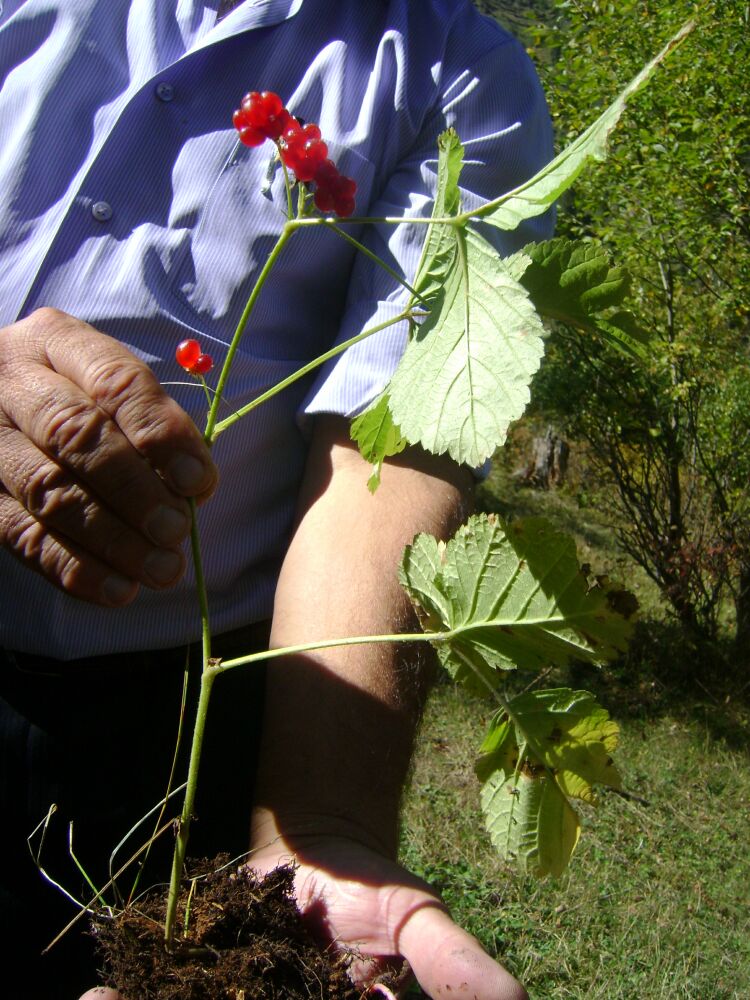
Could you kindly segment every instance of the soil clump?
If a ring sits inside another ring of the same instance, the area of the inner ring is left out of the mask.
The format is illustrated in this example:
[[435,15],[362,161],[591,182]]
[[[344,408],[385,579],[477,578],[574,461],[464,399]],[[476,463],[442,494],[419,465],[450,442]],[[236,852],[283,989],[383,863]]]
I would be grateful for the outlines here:
[[344,1000],[360,1000],[366,994],[354,985],[346,972],[352,956],[333,949],[323,950],[303,924],[293,896],[294,867],[280,867],[261,880],[248,870],[228,866],[228,858],[193,864],[193,869],[210,874],[185,880],[179,904],[178,928],[184,927],[186,911],[188,934],[176,938],[173,952],[166,951],[163,936],[166,892],[151,892],[114,918],[96,918],[94,928],[105,984],[116,988],[129,1000]]

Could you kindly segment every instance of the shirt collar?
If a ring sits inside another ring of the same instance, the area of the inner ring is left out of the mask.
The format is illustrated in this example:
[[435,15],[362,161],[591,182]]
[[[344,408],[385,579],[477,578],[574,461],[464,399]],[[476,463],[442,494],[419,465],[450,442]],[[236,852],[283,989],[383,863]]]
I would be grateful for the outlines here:
[[292,17],[301,9],[304,0],[245,0],[232,7],[203,38],[195,48],[199,49],[247,30],[275,25]]

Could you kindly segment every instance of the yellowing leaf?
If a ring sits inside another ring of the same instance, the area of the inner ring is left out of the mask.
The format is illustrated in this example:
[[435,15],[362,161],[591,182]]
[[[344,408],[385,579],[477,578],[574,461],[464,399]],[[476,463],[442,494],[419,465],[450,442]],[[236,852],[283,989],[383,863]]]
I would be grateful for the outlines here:
[[504,857],[515,862],[524,870],[539,876],[548,874],[559,875],[567,865],[580,833],[580,821],[569,800],[575,798],[596,804],[594,785],[620,786],[620,778],[611,756],[617,744],[618,727],[590,693],[562,688],[525,694],[515,698],[492,724],[476,767],[478,775],[484,784],[481,801],[487,827],[494,845]]

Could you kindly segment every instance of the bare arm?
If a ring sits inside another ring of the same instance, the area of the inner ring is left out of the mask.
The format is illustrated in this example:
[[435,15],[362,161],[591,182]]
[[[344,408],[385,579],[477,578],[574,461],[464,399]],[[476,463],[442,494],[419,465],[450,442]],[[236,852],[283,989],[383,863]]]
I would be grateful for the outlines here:
[[[391,644],[335,650],[285,660],[271,668],[266,713],[269,740],[265,743],[260,796],[265,808],[256,814],[257,836],[280,810],[294,810],[285,823],[303,832],[308,822],[315,824],[316,814],[337,815],[343,833],[355,833],[391,855],[395,854],[399,797],[411,753],[412,740],[428,673],[424,647],[398,648]],[[331,418],[320,420],[308,465],[301,501],[299,525],[286,558],[277,590],[271,641],[274,646],[353,635],[414,631],[417,625],[396,574],[403,548],[419,530],[447,536],[465,516],[472,477],[449,461],[418,453],[385,468],[382,485],[373,497],[366,487],[367,467],[352,444],[345,423]],[[288,768],[285,746],[293,745],[305,765],[303,776]],[[315,712],[315,727],[308,727],[311,709]]]
[[[300,863],[297,882],[299,904],[314,915],[321,935],[354,945],[379,960],[354,970],[363,980],[376,973],[385,956],[408,958],[421,985],[433,997],[450,987],[452,997],[482,1000],[518,1000],[526,995],[518,983],[484,953],[476,941],[455,925],[428,887],[395,864],[400,796],[411,753],[413,737],[431,667],[422,647],[399,648],[392,644],[335,650],[277,661],[270,667],[258,801],[253,823],[254,864],[264,869],[291,855]],[[413,630],[416,623],[395,575],[403,547],[421,530],[447,536],[467,514],[473,477],[447,460],[413,452],[389,463],[375,497],[366,490],[368,468],[349,441],[346,422],[329,417],[317,425],[301,500],[299,525],[280,576],[271,642],[278,646],[319,638]]]

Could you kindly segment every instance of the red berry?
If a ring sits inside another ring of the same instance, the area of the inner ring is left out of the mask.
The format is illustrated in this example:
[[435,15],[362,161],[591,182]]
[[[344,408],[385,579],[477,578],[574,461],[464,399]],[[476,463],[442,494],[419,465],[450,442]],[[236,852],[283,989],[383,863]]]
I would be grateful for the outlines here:
[[335,198],[331,191],[325,187],[317,187],[314,194],[314,201],[317,208],[325,214],[329,214],[335,210]]
[[345,197],[336,200],[334,207],[335,213],[340,217],[345,218],[350,216],[353,214],[355,207],[355,202],[353,198],[349,197]]
[[269,137],[275,140],[279,139],[289,123],[291,116],[284,107],[279,113],[268,118],[265,129]]
[[256,147],[261,145],[265,142],[267,137],[264,132],[251,126],[241,128],[239,134],[239,138],[242,143],[249,147]]
[[258,103],[261,98],[261,93],[253,91],[246,94],[242,99],[241,104],[241,108],[243,111],[253,105]]
[[297,119],[290,115],[289,116],[281,136],[282,142],[293,142],[296,134],[302,131],[303,126],[301,124]]
[[325,159],[316,165],[316,169],[314,179],[319,186],[330,186],[333,181],[340,176],[337,168],[334,162],[329,159]]
[[302,126],[297,122],[294,128],[293,119],[283,133],[283,142],[287,150],[301,150],[308,141],[321,139],[320,129],[312,123]]
[[335,185],[335,191],[337,196],[343,198],[348,198],[353,199],[357,188],[356,182],[351,178],[341,175]]
[[318,165],[326,160],[328,153],[328,148],[325,142],[321,139],[311,139],[306,142],[303,148],[305,157],[313,166],[313,177],[317,169]]
[[175,355],[178,364],[186,370],[191,370],[201,355],[201,350],[198,341],[194,339],[186,339],[181,342],[176,349]]
[[241,108],[234,110],[232,118],[234,127],[239,131],[243,128],[247,127],[249,123],[248,122],[244,111]]
[[200,375],[205,375],[213,368],[213,360],[210,355],[201,353],[190,368],[189,370],[191,374]]
[[248,126],[258,130],[267,138],[278,139],[282,133],[290,117],[289,113],[284,107],[281,98],[275,93],[265,91],[261,93],[251,92],[243,97],[240,110]]

